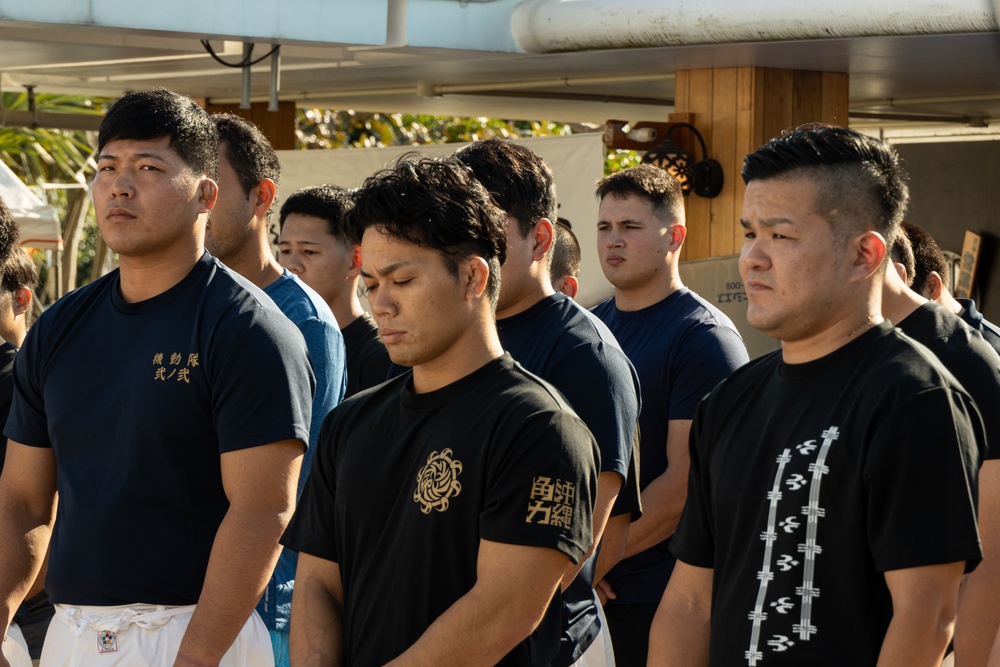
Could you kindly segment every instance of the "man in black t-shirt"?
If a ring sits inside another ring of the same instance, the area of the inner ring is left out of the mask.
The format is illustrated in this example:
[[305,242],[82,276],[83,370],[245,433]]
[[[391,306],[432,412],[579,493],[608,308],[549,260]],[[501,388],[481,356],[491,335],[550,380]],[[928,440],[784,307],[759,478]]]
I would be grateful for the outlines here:
[[278,540],[293,506],[299,466],[307,442],[313,379],[302,335],[263,292],[204,252],[205,221],[217,198],[218,135],[210,118],[194,100],[159,89],[126,94],[111,107],[101,123],[97,173],[91,190],[102,238],[119,256],[119,269],[61,298],[31,327],[15,362],[13,403],[4,434],[10,439],[0,493],[0,625],[5,628],[51,543],[46,590],[58,610],[47,633],[41,665],[151,665],[162,659],[175,665],[273,665],[270,638],[254,610],[279,554]]
[[500,289],[499,268],[506,254],[502,214],[468,170],[449,160],[405,161],[368,179],[358,192],[347,222],[363,249],[361,273],[382,338],[393,362],[414,370],[347,399],[325,421],[311,475],[282,543],[300,552],[293,599],[291,633],[293,664],[369,664],[549,665],[558,652],[561,626],[560,583],[574,576],[591,544],[598,455],[593,437],[553,387],[521,368],[501,347],[493,318]]
[[[887,271],[883,285],[882,314],[907,335],[927,347],[954,376],[977,404],[984,421],[986,440],[983,444],[984,459],[979,474],[979,525],[983,542],[984,560],[976,570],[967,577],[962,589],[954,644],[956,665],[985,665],[1000,624],[1000,587],[997,583],[1000,572],[1000,411],[994,408],[1000,405],[1000,357],[981,335],[941,302],[931,301],[906,285],[900,271]],[[927,285],[927,244],[919,239],[919,229],[912,229],[904,222],[902,233],[892,247],[893,259],[914,256],[914,286]],[[912,238],[918,238],[918,246],[912,246]]]
[[887,244],[896,236],[909,194],[896,154],[879,141],[845,128],[815,125],[785,133],[746,157],[743,172],[746,187],[741,223],[746,233],[739,266],[748,296],[748,323],[781,341],[781,350],[748,363],[713,390],[700,406],[692,424],[688,497],[671,547],[678,560],[651,629],[649,665],[810,665],[814,666],[939,665],[949,641],[962,577],[981,557],[976,520],[976,484],[983,424],[973,401],[935,357],[882,319],[882,281],[887,272]]
[[456,153],[455,158],[469,166],[507,216],[506,232],[507,258],[502,267],[502,279],[497,311],[497,325],[502,346],[526,369],[556,386],[593,433],[601,450],[598,496],[594,516],[595,552],[579,575],[564,592],[564,647],[554,667],[567,667],[580,660],[596,666],[608,655],[609,633],[599,617],[599,603],[593,587],[622,557],[629,525],[640,509],[636,475],[637,456],[633,456],[638,410],[638,381],[628,360],[606,325],[571,299],[553,290],[549,268],[553,247],[556,196],[553,175],[540,156],[522,145],[496,139],[475,142]]
[[358,296],[358,290],[361,262],[361,247],[347,238],[343,220],[353,204],[349,193],[342,188],[331,185],[320,185],[300,189],[287,197],[280,209],[279,263],[319,293],[329,305],[340,325],[346,350],[347,370],[346,397],[385,381],[391,362],[378,336],[377,326],[371,316],[364,311]]

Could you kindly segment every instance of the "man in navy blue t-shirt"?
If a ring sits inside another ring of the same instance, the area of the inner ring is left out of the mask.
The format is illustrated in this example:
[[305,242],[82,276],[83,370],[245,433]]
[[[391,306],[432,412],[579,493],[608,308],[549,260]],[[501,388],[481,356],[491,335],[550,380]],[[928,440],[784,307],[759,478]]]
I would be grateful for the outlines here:
[[106,114],[99,133],[98,173],[92,186],[96,215],[105,242],[118,254],[121,268],[67,295],[46,311],[29,332],[14,367],[15,391],[7,428],[8,452],[0,492],[0,625],[5,628],[51,544],[46,590],[57,608],[42,654],[42,665],[136,665],[164,660],[175,665],[273,665],[269,637],[254,609],[279,554],[278,540],[295,503],[295,484],[308,436],[313,380],[303,337],[265,294],[204,251],[205,221],[217,198],[218,135],[209,116],[192,100],[159,88],[125,95]]
[[683,199],[679,182],[659,168],[645,165],[613,174],[599,182],[598,252],[605,275],[615,287],[615,297],[595,307],[593,312],[609,326],[640,375],[642,407],[639,420],[643,517],[630,527],[624,558],[598,586],[607,601],[605,609],[619,667],[645,666],[650,624],[675,562],[667,549],[685,500],[688,470],[688,433],[699,401],[720,381],[749,359],[741,338],[726,315],[681,284],[678,267],[680,249],[686,236]]

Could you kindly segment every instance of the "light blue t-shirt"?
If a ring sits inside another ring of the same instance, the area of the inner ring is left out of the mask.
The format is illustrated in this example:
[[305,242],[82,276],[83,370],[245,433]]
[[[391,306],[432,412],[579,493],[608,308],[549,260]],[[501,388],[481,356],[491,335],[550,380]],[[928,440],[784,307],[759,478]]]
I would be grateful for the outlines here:
[[[316,381],[316,392],[313,400],[308,449],[303,459],[298,488],[299,495],[310,470],[318,436],[325,417],[343,399],[346,388],[346,356],[343,337],[335,317],[323,298],[286,269],[282,276],[263,290],[300,330],[305,340]],[[288,626],[297,555],[294,551],[283,549],[273,575],[257,608],[268,629],[288,632]]]

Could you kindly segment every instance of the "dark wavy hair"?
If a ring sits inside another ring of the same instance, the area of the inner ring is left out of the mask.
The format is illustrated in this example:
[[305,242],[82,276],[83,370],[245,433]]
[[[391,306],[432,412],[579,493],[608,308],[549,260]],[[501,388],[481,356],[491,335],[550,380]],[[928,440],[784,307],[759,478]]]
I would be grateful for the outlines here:
[[581,250],[579,242],[568,221],[559,217],[554,226],[554,248],[550,268],[550,277],[554,281],[567,276],[577,277],[579,273],[581,260]]
[[525,146],[501,139],[488,139],[475,142],[455,153],[454,157],[470,168],[501,209],[516,219],[522,238],[526,238],[539,218],[546,218],[554,223],[557,215],[556,191],[552,172],[539,155]]
[[353,207],[353,200],[348,190],[335,185],[325,184],[303,188],[292,193],[282,204],[279,213],[279,223],[282,229],[288,216],[294,214],[316,217],[326,221],[328,232],[346,245],[353,245],[345,228],[345,219],[347,214]]
[[847,128],[821,124],[808,124],[784,133],[745,157],[742,173],[745,182],[783,177],[807,176],[817,184],[817,206],[819,211],[828,217],[835,232],[845,238],[859,232],[873,230],[882,234],[890,247],[897,234],[909,201],[907,177],[894,150],[881,141]]
[[169,137],[170,145],[193,172],[207,175],[214,179],[218,179],[218,135],[214,124],[208,114],[192,99],[162,88],[128,93],[117,101],[108,111],[100,126],[98,141],[99,153],[108,142],[116,140],[134,140],[143,141]]
[[19,226],[12,213],[4,201],[0,196],[0,262],[18,248],[19,234]]
[[370,176],[354,194],[354,207],[346,214],[345,227],[352,242],[359,243],[366,229],[373,227],[386,234],[416,245],[439,251],[452,274],[458,277],[458,260],[476,256],[481,257],[488,263],[490,272],[487,288],[490,303],[495,307],[499,293],[499,267],[506,259],[506,241],[504,215],[469,169],[452,158],[438,159],[405,155],[392,167]]

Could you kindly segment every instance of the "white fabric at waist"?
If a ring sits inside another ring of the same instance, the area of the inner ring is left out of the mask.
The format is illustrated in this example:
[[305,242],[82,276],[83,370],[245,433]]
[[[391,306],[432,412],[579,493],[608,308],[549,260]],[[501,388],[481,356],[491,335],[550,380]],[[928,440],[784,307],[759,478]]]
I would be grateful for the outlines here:
[[136,604],[116,606],[93,606],[56,604],[55,608],[57,618],[68,626],[75,636],[79,636],[88,629],[103,631],[120,632],[133,625],[146,629],[154,629],[167,623],[172,617],[194,611],[196,605],[173,606],[142,604]]

